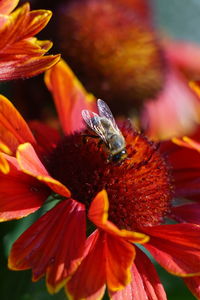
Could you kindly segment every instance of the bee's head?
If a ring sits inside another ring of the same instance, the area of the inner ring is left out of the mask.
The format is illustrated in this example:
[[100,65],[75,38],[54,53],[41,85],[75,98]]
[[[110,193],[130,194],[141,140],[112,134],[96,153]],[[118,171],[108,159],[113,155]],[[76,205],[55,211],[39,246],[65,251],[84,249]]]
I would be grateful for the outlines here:
[[109,161],[115,162],[115,163],[123,161],[126,157],[127,159],[127,153],[126,149],[124,149],[119,152],[109,157]]

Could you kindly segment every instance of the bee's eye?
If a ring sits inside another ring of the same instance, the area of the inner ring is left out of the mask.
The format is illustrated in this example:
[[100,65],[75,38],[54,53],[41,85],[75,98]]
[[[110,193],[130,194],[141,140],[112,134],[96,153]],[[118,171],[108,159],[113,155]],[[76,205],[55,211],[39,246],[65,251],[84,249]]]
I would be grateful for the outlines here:
[[122,152],[118,153],[112,156],[112,161],[115,162],[119,161],[121,157],[121,153]]
[[121,155],[126,155],[127,153],[125,149],[121,151]]
[[125,149],[120,152],[112,156],[112,160],[113,162],[117,162],[121,160],[127,156],[127,153]]

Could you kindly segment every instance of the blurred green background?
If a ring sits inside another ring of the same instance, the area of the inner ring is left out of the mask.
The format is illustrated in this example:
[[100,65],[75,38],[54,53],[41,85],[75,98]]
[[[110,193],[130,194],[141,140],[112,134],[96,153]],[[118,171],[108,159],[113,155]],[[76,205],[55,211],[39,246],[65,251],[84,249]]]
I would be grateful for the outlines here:
[[158,26],[159,27],[166,32],[171,36],[175,38],[188,40],[196,42],[200,42],[200,29],[199,31],[200,23],[200,0],[153,0],[155,14],[154,15],[154,19]]
[[[36,283],[31,283],[31,272],[27,271],[17,272],[7,270],[7,257],[8,251],[13,241],[38,217],[38,213],[21,220],[0,224],[0,233],[1,237],[0,252],[0,299],[3,300],[50,300],[48,299],[57,300],[66,299],[63,291],[53,296],[49,295],[46,290],[44,280]],[[155,14],[154,15],[155,22],[160,30],[167,33],[173,37],[178,39],[182,39],[198,42],[200,43],[200,0],[153,0]],[[161,280],[165,287],[169,300],[190,300],[195,299],[188,290],[180,279],[168,274],[161,267],[157,266],[157,269],[160,275]],[[1,93],[3,93],[9,96],[9,92],[7,89],[4,93],[4,88],[8,89],[6,84],[1,84]],[[47,3],[45,8],[49,8]]]

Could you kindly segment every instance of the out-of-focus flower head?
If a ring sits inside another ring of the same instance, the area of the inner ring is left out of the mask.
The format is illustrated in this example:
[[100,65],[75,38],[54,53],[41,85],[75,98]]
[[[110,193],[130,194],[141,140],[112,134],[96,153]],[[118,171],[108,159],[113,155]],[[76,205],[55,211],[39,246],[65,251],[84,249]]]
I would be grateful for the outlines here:
[[106,1],[90,0],[71,0],[62,2],[58,11],[57,26],[58,43],[66,60],[85,85],[89,91],[107,100],[114,113],[118,115],[128,114],[131,118],[136,110],[141,114],[141,127],[154,139],[164,139],[189,133],[193,131],[200,120],[200,107],[199,98],[193,91],[189,83],[194,77],[199,76],[199,57],[200,46],[185,42],[177,43],[160,35],[154,27],[152,12],[150,8],[151,1],[110,0]]
[[[64,135],[62,138],[58,132],[38,122],[32,122],[28,125],[6,97],[0,96],[0,140],[13,154],[6,154],[2,147],[2,156],[9,165],[10,171],[6,174],[0,173],[0,220],[4,221],[23,217],[39,209],[46,201],[57,200],[57,204],[41,217],[27,230],[19,238],[13,245],[9,258],[9,268],[16,270],[32,269],[34,282],[45,276],[49,292],[54,293],[64,286],[71,299],[100,299],[104,294],[106,286],[111,299],[166,299],[165,292],[153,265],[142,249],[141,245],[170,273],[185,278],[185,282],[196,296],[200,296],[198,287],[200,271],[200,235],[199,218],[188,200],[188,205],[190,213],[188,222],[180,218],[181,201],[176,208],[173,202],[174,191],[177,198],[183,195],[177,187],[185,188],[185,195],[190,192],[199,197],[199,190],[190,186],[190,180],[195,178],[195,172],[188,180],[188,190],[175,175],[182,157],[177,150],[182,148],[172,143],[163,144],[160,152],[158,145],[149,141],[145,136],[135,131],[128,120],[118,124],[125,139],[128,157],[117,164],[107,160],[108,156],[105,146],[99,143],[84,126],[81,114],[82,109],[96,111],[95,98],[86,91],[65,63],[60,62],[46,73],[45,81],[54,98]],[[169,155],[171,164],[176,157],[172,170],[164,157],[164,153]],[[166,225],[166,217],[174,220],[176,224]],[[187,173],[185,168],[181,174]]]
[[126,113],[134,102],[135,107],[139,105],[149,97],[154,97],[161,89],[164,84],[165,70],[165,61],[154,31],[150,23],[140,16],[138,2],[115,1],[111,0],[107,1],[85,0],[83,1],[70,1],[68,4],[61,6],[59,22],[60,28],[58,35],[61,41],[60,46],[63,51],[64,56],[72,67],[72,69],[77,70],[81,79],[89,89],[100,97],[105,98],[117,113]]
[[29,2],[14,10],[19,1],[15,0],[1,0],[0,5],[0,80],[8,80],[20,78],[25,78],[37,75],[49,68],[59,61],[61,55],[51,55],[43,56],[52,47],[52,43],[49,40],[41,41],[33,37],[45,27],[51,17],[52,13],[47,10],[36,10],[30,11]]

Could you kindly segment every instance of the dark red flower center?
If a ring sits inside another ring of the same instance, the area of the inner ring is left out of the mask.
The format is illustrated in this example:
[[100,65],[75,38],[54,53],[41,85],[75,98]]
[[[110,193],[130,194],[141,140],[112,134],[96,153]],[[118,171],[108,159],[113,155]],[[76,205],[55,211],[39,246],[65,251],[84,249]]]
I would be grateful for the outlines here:
[[109,219],[120,228],[132,230],[140,228],[142,226],[149,226],[158,224],[162,222],[165,215],[169,212],[172,189],[167,165],[158,150],[156,144],[150,142],[142,135],[135,132],[129,124],[125,123],[120,127],[122,133],[125,138],[128,157],[119,163],[108,162],[108,154],[104,145],[100,144],[98,139],[90,137],[85,137],[86,131],[65,137],[60,143],[50,157],[50,162],[48,167],[50,174],[64,184],[71,190],[73,198],[85,204],[87,209],[92,200],[100,190],[106,189],[109,199]]

